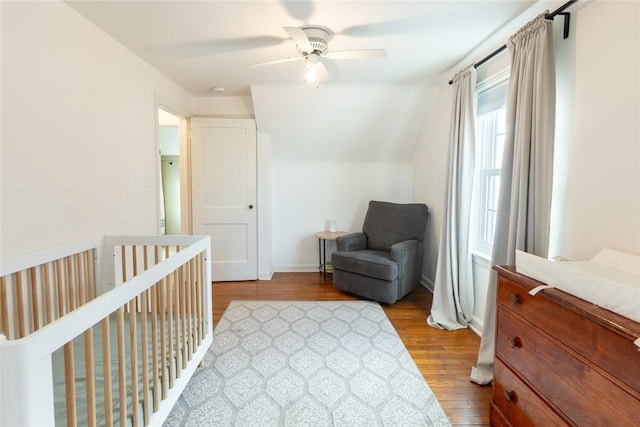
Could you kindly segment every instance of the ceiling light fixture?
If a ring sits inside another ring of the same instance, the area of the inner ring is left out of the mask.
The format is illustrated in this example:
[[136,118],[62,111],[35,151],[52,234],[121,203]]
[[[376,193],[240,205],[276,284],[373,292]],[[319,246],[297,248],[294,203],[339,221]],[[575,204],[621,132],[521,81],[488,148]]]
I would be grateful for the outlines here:
[[314,53],[311,53],[305,56],[305,75],[304,82],[307,84],[314,84],[317,89],[318,86],[318,78],[317,69],[319,64],[318,61],[318,55]]

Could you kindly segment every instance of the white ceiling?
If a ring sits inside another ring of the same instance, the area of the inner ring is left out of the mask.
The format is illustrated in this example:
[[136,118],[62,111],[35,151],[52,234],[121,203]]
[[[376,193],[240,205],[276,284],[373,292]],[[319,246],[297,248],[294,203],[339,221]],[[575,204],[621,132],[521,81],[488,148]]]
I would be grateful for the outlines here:
[[[207,1],[80,1],[70,0],[68,4],[122,44],[194,96],[249,96],[251,84],[291,84],[302,82],[303,62],[292,62],[260,67],[246,68],[248,64],[297,56],[296,46],[281,27],[314,24],[330,27],[336,34],[328,46],[332,50],[363,49],[386,49],[389,55],[384,59],[352,59],[327,62],[328,78],[331,83],[387,84],[412,84],[425,82],[453,66],[498,29],[527,9],[536,1],[505,0],[501,1],[435,1],[425,0],[403,1],[363,1],[308,0],[288,1],[263,0]],[[225,87],[225,92],[213,92],[215,86]]]

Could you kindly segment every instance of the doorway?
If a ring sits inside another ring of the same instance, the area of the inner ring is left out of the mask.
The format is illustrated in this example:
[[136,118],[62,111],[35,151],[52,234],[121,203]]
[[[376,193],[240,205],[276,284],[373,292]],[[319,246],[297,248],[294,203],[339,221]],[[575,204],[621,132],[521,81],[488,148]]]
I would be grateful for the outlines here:
[[158,128],[157,132],[159,155],[159,216],[160,234],[169,235],[190,234],[189,208],[188,193],[189,184],[187,167],[189,162],[185,161],[186,134],[187,120],[162,108],[158,108]]

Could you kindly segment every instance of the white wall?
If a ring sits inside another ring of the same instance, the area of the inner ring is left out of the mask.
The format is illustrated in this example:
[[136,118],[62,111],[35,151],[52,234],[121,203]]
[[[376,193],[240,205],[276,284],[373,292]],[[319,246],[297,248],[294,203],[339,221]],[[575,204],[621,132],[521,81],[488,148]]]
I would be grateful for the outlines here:
[[347,231],[361,231],[368,203],[371,199],[395,202],[411,202],[411,168],[409,163],[365,162],[323,162],[278,160],[274,159],[273,168],[273,259],[275,271],[312,271],[318,268],[318,240],[313,236],[317,232],[325,230],[325,221],[331,219],[336,220],[338,230]]
[[[572,28],[571,39],[558,41],[558,118],[559,122],[556,143],[555,188],[551,256],[561,254],[572,259],[588,259],[605,246],[640,255],[640,82],[640,4],[636,2],[593,1],[582,2],[570,9]],[[510,23],[463,61],[433,82],[437,85],[435,101],[426,115],[424,127],[413,161],[413,198],[428,202],[432,208],[429,230],[433,237],[427,251],[423,276],[427,285],[434,279],[446,179],[446,164],[450,119],[451,87],[447,82],[458,71],[493,50],[513,32],[541,10],[534,7],[517,20]],[[473,326],[481,330],[486,290],[487,266],[480,262],[474,262],[476,305]],[[556,19],[553,30],[557,33],[562,31],[563,19]]]
[[412,196],[413,200],[426,203],[430,209],[425,240],[425,246],[423,266],[423,282],[432,289],[432,283],[435,273],[443,208],[445,201],[445,194],[447,178],[447,163],[449,147],[449,131],[451,112],[451,88],[448,84],[449,75],[441,75],[434,86],[434,95],[430,110],[425,115],[422,133],[413,156],[413,191]]
[[191,109],[194,114],[198,116],[213,116],[217,118],[254,118],[254,109],[251,97],[225,96],[217,97],[193,97],[191,101]]
[[272,252],[273,248],[272,238],[273,220],[272,181],[271,145],[270,136],[258,131],[257,136],[257,169],[258,191],[257,199],[258,231],[258,278],[261,280],[270,280],[273,274],[273,256]]
[[598,1],[587,3],[574,14],[575,24],[572,42],[574,49],[573,61],[573,86],[569,92],[573,94],[572,110],[568,118],[572,126],[566,149],[569,161],[564,172],[565,185],[557,230],[558,236],[554,254],[577,260],[589,259],[604,247],[640,255],[640,2],[626,2]]
[[2,196],[0,257],[7,257],[98,234],[120,233],[133,234],[157,233],[158,227],[156,180],[157,162],[155,132],[157,95],[186,106],[191,99],[184,91],[107,36],[65,4],[58,2],[1,2],[2,67],[1,192]]

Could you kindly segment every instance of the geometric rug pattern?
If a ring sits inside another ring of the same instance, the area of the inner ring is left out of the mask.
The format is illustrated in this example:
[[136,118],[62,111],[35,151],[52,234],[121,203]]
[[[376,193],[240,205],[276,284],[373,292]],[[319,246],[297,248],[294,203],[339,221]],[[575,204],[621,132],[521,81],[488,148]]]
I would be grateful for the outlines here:
[[232,301],[213,332],[213,343],[204,360],[203,366],[198,368],[165,422],[165,426],[436,426],[451,426],[448,418],[411,358],[396,331],[378,303],[366,301]]

